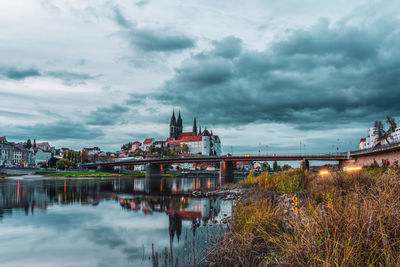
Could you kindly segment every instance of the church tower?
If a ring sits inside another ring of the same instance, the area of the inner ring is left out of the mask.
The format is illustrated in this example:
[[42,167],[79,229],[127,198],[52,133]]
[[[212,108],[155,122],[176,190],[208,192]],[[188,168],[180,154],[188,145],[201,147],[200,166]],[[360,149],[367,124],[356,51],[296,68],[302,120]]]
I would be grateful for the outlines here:
[[171,137],[176,138],[177,136],[177,122],[176,120],[174,110],[173,112],[170,123],[170,139]]
[[177,121],[177,133],[176,137],[180,136],[178,135],[181,134],[183,131],[183,124],[180,112],[179,110],[179,113]]
[[197,136],[197,130],[196,117],[194,117],[193,131],[192,131],[194,136]]

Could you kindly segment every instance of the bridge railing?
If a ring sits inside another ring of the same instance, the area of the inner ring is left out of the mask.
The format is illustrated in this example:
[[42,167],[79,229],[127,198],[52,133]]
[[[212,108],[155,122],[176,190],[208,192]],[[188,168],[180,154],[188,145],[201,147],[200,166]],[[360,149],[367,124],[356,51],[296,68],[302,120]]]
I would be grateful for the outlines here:
[[356,154],[360,153],[371,152],[376,151],[381,149],[385,149],[398,146],[400,145],[400,141],[395,141],[390,143],[382,145],[381,145],[371,148],[364,149],[362,150],[358,150],[350,151],[350,154]]

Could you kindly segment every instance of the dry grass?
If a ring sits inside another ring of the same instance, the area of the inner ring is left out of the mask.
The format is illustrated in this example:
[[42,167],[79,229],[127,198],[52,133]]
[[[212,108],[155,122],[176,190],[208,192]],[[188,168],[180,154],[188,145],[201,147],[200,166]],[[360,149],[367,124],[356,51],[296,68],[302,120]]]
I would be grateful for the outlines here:
[[269,174],[266,172],[262,173],[255,178],[253,173],[250,173],[247,180],[241,182],[242,185],[250,185],[257,186],[258,188],[275,191],[279,193],[284,193],[297,192],[302,191],[305,185],[306,181],[306,175],[303,171],[293,170],[289,170],[291,171],[286,171],[275,174]]
[[275,202],[273,197],[265,198],[262,191],[255,191],[253,197],[244,203],[238,203],[235,208],[232,218],[232,222],[228,233],[222,240],[219,245],[216,252],[210,255],[209,260],[217,266],[256,266],[264,262],[265,258],[272,255],[273,251],[279,248],[277,245],[265,238],[266,233],[272,236],[276,236],[280,234],[283,215],[281,208]]
[[[372,169],[354,173],[336,173],[325,176],[310,174],[301,174],[297,172],[282,173],[274,177],[267,175],[251,178],[244,184],[253,185],[258,194],[254,194],[250,201],[239,203],[236,207],[230,230],[221,242],[216,253],[211,258],[217,265],[234,266],[274,265],[289,266],[400,266],[400,180],[399,171],[395,169]],[[282,203],[272,200],[282,193],[295,193],[300,196],[299,214],[288,213]],[[277,193],[266,194],[265,189],[272,190]]]

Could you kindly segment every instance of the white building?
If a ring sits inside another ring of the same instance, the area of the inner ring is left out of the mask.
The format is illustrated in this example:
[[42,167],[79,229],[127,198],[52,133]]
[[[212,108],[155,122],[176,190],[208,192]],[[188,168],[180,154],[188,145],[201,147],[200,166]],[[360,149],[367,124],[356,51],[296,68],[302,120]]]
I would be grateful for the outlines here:
[[143,151],[147,151],[154,143],[154,138],[149,138],[145,139],[141,146],[141,150]]
[[12,164],[13,149],[13,145],[7,141],[6,137],[4,136],[5,137],[0,137],[0,166],[7,166]]
[[400,127],[396,128],[395,132],[392,133],[391,136],[393,138],[393,142],[397,143],[400,142]]
[[[360,150],[373,148],[374,147],[379,144],[384,145],[388,143],[385,139],[380,141],[378,140],[378,136],[374,133],[375,129],[375,127],[371,127],[369,130],[369,134],[366,138],[362,138],[360,141]],[[395,130],[388,138],[389,143],[399,143],[400,141],[400,127],[399,127],[395,129]]]

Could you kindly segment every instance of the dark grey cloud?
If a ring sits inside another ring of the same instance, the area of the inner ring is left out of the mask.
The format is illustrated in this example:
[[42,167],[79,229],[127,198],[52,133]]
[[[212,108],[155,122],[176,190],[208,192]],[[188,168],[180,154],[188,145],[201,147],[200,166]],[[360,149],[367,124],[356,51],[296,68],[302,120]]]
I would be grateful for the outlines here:
[[[394,47],[400,47],[400,33],[396,28],[400,21],[393,17],[384,17],[367,24],[356,25],[345,20],[333,25],[326,19],[321,19],[310,28],[292,31],[285,38],[275,40],[263,51],[244,49],[240,40],[234,37],[228,37],[222,40],[213,42],[214,48],[193,55],[175,70],[175,76],[162,87],[159,93],[149,96],[167,105],[180,106],[189,115],[201,114],[204,120],[214,125],[234,125],[264,122],[274,122],[287,123],[302,129],[314,129],[348,124],[355,120],[365,122],[384,117],[385,115],[400,116],[400,54]],[[138,97],[133,96],[131,102],[137,101]]]
[[129,109],[126,107],[115,104],[110,107],[106,107],[98,108],[94,111],[90,113],[87,119],[87,124],[92,125],[99,125],[103,126],[114,125],[118,123],[124,117],[125,113],[127,113]]
[[148,5],[150,1],[148,0],[140,0],[136,2],[135,5],[139,7],[142,7]]
[[23,140],[28,137],[33,138],[44,140],[54,140],[73,139],[92,140],[96,138],[104,135],[103,130],[96,128],[91,128],[84,124],[79,122],[75,122],[67,120],[56,120],[58,121],[47,123],[40,123],[30,126],[23,126],[15,127],[13,131],[12,130],[8,136],[15,139]]
[[66,71],[52,71],[48,72],[45,72],[44,75],[58,79],[63,80],[66,85],[84,84],[87,80],[93,79],[97,76],[93,76],[87,73],[78,73]]
[[28,113],[20,112],[8,111],[4,110],[0,110],[0,117],[4,117],[11,118],[15,117],[24,118],[31,118],[35,116],[33,115]]
[[68,85],[72,85],[82,83],[87,80],[92,79],[96,77],[86,73],[81,73],[66,71],[64,70],[43,72],[34,67],[24,68],[17,68],[10,66],[4,66],[0,68],[0,78],[2,77],[6,79],[17,80],[21,80],[32,77],[51,77],[62,80]]
[[20,69],[13,67],[0,67],[0,77],[3,77],[8,79],[17,80],[22,80],[26,78],[33,77],[41,76],[40,72],[35,68],[34,67],[26,68],[20,68]]
[[214,50],[213,51],[214,55],[218,57],[219,56],[226,58],[234,58],[240,54],[242,49],[242,42],[240,39],[233,36],[229,36],[219,41],[215,41],[213,42],[214,46]]
[[134,50],[139,50],[145,52],[172,52],[179,51],[194,47],[195,43],[194,40],[183,34],[172,32],[168,30],[164,29],[152,30],[139,28],[133,23],[128,20],[124,16],[118,8],[114,8],[114,17],[115,21],[124,31],[124,36],[128,39],[130,44]]

